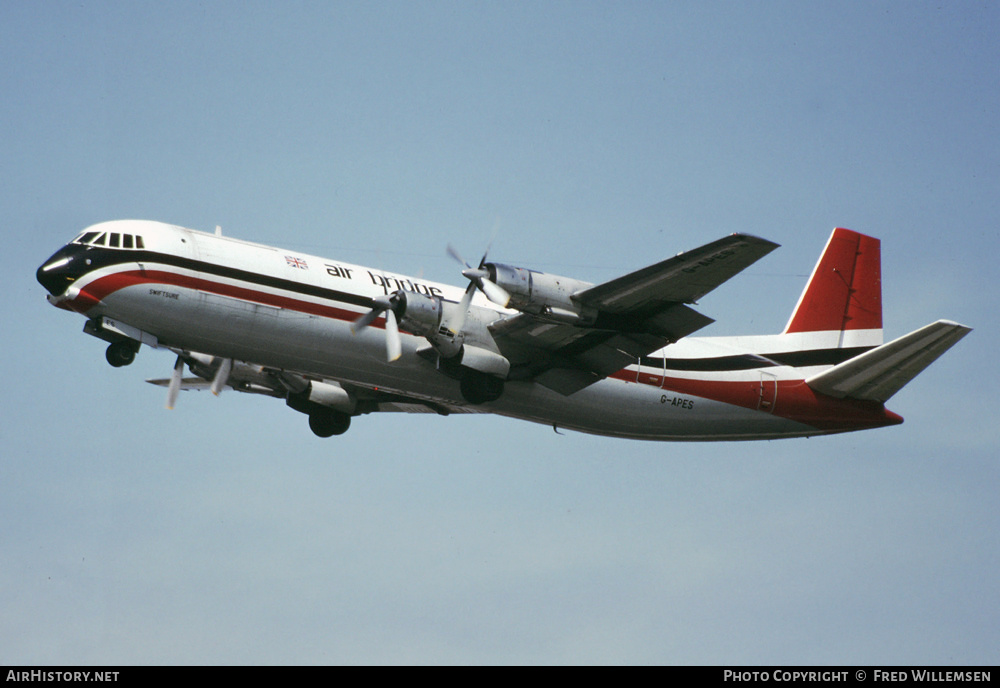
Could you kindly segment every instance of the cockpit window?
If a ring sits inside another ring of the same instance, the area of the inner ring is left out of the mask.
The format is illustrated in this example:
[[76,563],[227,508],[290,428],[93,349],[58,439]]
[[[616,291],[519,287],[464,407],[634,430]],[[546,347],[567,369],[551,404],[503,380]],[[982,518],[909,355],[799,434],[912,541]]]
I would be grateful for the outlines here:
[[107,246],[112,248],[133,249],[146,250],[142,235],[136,235],[116,232],[106,233],[91,231],[82,233],[70,243],[100,246]]

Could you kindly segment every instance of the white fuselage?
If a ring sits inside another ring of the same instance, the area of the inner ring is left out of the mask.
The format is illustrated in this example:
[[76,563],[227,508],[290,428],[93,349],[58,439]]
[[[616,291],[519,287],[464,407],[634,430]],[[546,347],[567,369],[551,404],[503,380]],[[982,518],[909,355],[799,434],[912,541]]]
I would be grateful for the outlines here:
[[[110,317],[155,337],[156,344],[313,376],[475,412],[488,412],[590,433],[650,440],[734,440],[813,435],[854,428],[813,425],[793,413],[782,413],[786,389],[793,390],[787,404],[800,400],[803,377],[829,364],[807,369],[780,364],[727,366],[724,362],[794,349],[795,343],[781,336],[734,338],[690,338],[650,355],[654,365],[632,365],[567,397],[530,381],[508,380],[500,400],[472,407],[463,400],[457,381],[437,370],[432,359],[417,354],[428,342],[402,328],[402,357],[391,363],[385,359],[384,318],[355,336],[349,325],[368,310],[372,299],[401,289],[459,302],[465,289],[154,222],[122,221],[93,226],[88,232],[113,232],[141,237],[141,251],[131,239],[132,248],[95,247],[103,256],[116,251],[114,260],[81,274],[63,294],[49,297],[52,302],[95,318]],[[475,294],[471,316],[483,324],[513,315]]]

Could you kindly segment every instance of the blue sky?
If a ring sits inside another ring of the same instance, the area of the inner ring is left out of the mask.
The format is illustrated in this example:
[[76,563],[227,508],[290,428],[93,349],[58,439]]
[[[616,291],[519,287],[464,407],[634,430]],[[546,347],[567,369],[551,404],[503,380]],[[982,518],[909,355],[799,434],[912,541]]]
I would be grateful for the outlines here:
[[[1000,211],[1000,11],[994,3],[274,3],[0,2],[3,251],[5,388],[0,429],[0,664],[289,663],[674,663],[995,664],[1000,661],[996,326]],[[700,310],[719,320],[703,334],[769,333],[781,329],[832,227],[845,226],[882,238],[886,335],[895,337],[939,318],[952,318],[976,330],[889,403],[907,422],[900,427],[828,438],[743,444],[662,444],[591,437],[499,418],[364,417],[343,437],[319,441],[300,416],[271,399],[187,394],[167,413],[162,390],[142,381],[169,374],[171,356],[146,349],[130,369],[107,367],[102,343],[81,333],[82,319],[49,307],[32,273],[42,260],[89,223],[132,217],[176,223],[441,281],[459,281],[446,244],[474,256],[498,224],[495,259],[594,281],[608,279],[737,230],[765,236],[783,247],[702,301]]]

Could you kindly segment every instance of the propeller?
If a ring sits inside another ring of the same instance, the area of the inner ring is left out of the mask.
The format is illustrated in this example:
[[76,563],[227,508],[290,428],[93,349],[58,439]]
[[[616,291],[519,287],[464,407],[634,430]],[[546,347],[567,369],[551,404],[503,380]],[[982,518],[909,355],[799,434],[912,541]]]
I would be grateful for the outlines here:
[[385,324],[387,359],[390,363],[401,357],[402,347],[395,310],[400,301],[396,292],[392,296],[379,296],[372,299],[373,306],[371,310],[363,315],[351,325],[352,334],[356,334],[371,325],[381,314],[385,313]]
[[213,379],[211,386],[211,391],[216,397],[220,394],[230,375],[233,365],[233,359],[226,358],[221,361],[220,366]]
[[490,301],[506,308],[511,298],[510,294],[489,279],[489,270],[485,268],[486,260],[492,240],[483,255],[478,268],[472,268],[450,243],[447,248],[448,255],[467,268],[461,272],[470,282],[470,283],[482,291]]
[[448,329],[456,335],[463,331],[464,325],[471,303],[472,297],[475,291],[476,287],[475,283],[470,282],[459,304],[457,312],[447,325]]
[[178,355],[168,387],[168,392],[167,396],[166,409],[173,410],[181,386],[184,366],[184,360],[182,355]]

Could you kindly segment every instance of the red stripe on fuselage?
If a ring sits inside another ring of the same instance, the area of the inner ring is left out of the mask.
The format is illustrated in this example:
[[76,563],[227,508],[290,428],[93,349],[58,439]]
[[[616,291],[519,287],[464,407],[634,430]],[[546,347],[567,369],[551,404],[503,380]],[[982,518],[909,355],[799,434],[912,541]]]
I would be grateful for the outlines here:
[[[127,270],[101,277],[85,286],[71,304],[74,310],[85,314],[109,295],[125,288],[143,284],[171,285],[349,322],[357,319],[357,312],[247,288],[161,270]],[[903,419],[879,403],[848,399],[838,399],[817,393],[801,380],[781,380],[776,382],[776,398],[771,414],[824,430],[833,431],[877,427],[902,423]],[[668,377],[645,376],[641,383],[677,393],[690,395],[756,410],[761,404],[761,380],[723,381]],[[624,369],[608,377],[636,384],[636,372]],[[384,327],[384,319],[380,318],[374,325]]]
[[[888,410],[881,403],[851,399],[840,399],[817,393],[802,380],[779,380],[775,382],[763,382],[759,380],[709,380],[669,377],[664,377],[662,384],[642,381],[636,384],[645,384],[680,394],[686,394],[759,411],[828,431],[847,430],[878,427],[903,423],[902,417]],[[770,411],[761,410],[762,386],[776,384],[773,406]],[[635,383],[636,373],[625,369],[610,377]]]
[[314,315],[348,321],[352,321],[358,317],[357,312],[256,290],[161,270],[130,270],[118,272],[99,278],[82,289],[80,294],[74,301],[74,310],[85,314],[109,295],[124,288],[144,284],[156,284],[169,285],[196,290]]

